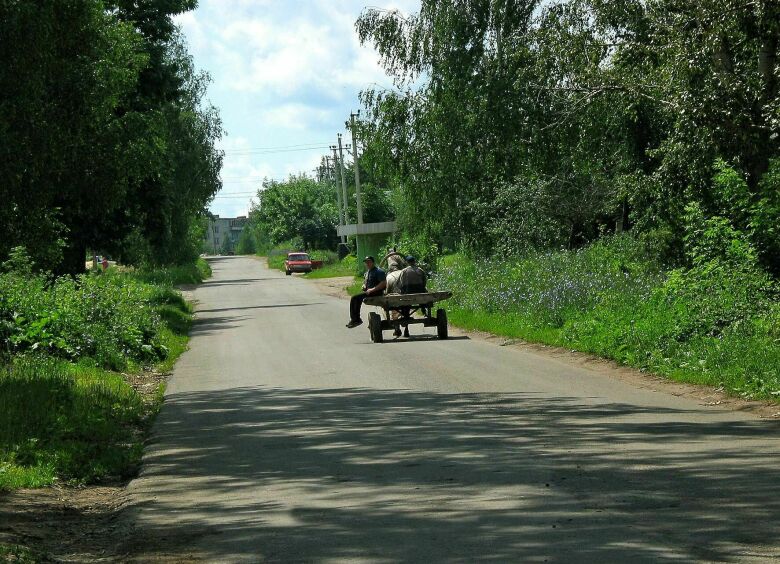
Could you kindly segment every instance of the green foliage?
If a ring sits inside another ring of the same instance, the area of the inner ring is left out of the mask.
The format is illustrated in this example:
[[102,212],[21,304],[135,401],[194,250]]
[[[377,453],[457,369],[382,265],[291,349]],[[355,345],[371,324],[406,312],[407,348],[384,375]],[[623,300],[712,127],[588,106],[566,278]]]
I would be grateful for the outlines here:
[[194,6],[193,0],[158,2],[151,8],[122,0],[106,3],[94,0],[73,3],[22,1],[0,3],[0,56],[4,62],[0,77],[0,130],[3,140],[0,157],[0,260],[4,260],[12,247],[25,246],[39,270],[81,274],[86,248],[110,254],[126,263],[180,264],[195,259],[200,242],[194,226],[219,186],[218,176],[222,156],[213,146],[222,133],[216,110],[202,103],[208,78],[194,71],[190,57],[171,17]]
[[415,235],[402,235],[389,242],[382,251],[382,257],[386,256],[393,248],[403,256],[413,256],[418,260],[418,265],[427,271],[436,271],[438,259],[440,253],[440,249],[434,239],[424,234],[419,234]]
[[[192,316],[191,307],[170,284],[182,278],[181,266],[170,272],[113,272],[52,280],[17,269],[0,274],[0,337],[5,361],[0,370],[0,489],[47,486],[60,479],[79,483],[99,481],[106,478],[125,478],[133,474],[141,460],[143,433],[162,401],[162,389],[151,397],[142,397],[124,380],[124,375],[104,369],[138,370],[136,363],[154,364],[158,370],[170,370],[176,358],[185,350]],[[185,276],[206,276],[208,265],[203,261]]]
[[257,192],[259,203],[250,211],[248,228],[265,235],[273,246],[278,246],[284,242],[300,239],[301,246],[295,245],[292,250],[333,249],[337,241],[335,228],[338,222],[338,212],[335,193],[331,187],[302,175],[292,176],[285,182],[266,181],[263,185],[263,189]]
[[728,217],[734,229],[747,234],[764,267],[778,275],[780,251],[777,229],[780,209],[780,166],[773,161],[780,155],[780,78],[776,64],[780,7],[770,2],[599,1],[579,0],[496,2],[488,0],[424,0],[415,15],[368,7],[355,24],[361,42],[373,44],[397,89],[369,89],[360,95],[368,112],[358,128],[366,146],[362,164],[372,175],[372,181],[390,191],[403,232],[426,235],[451,247],[464,248],[476,255],[579,247],[605,234],[632,228],[644,233],[665,260],[682,262],[687,204],[699,205],[707,217]]
[[36,564],[44,560],[44,558],[31,549],[27,547],[15,544],[9,544],[0,542],[0,560],[7,562],[12,562],[20,564]]
[[0,274],[0,342],[6,355],[34,352],[70,360],[88,359],[100,366],[117,370],[124,369],[132,362],[153,363],[166,358],[170,353],[165,341],[166,326],[185,334],[188,327],[189,308],[180,295],[169,286],[174,283],[202,281],[202,274],[194,266],[190,269],[178,267],[166,272],[143,272],[137,275],[120,273],[112,270],[98,274],[84,274],[75,278],[63,277],[51,282],[41,275],[22,275],[15,272]]
[[314,279],[340,277],[354,276],[357,270],[357,261],[356,257],[349,255],[339,262],[334,252],[334,260],[326,261],[323,267],[305,275],[306,278]]
[[150,284],[168,286],[168,287],[192,284],[199,284],[211,276],[211,268],[206,260],[202,258],[199,258],[193,262],[187,264],[175,266],[153,268],[147,267],[133,271],[133,277],[143,282]]
[[58,479],[91,482],[108,477],[126,477],[140,461],[141,449],[134,436],[145,414],[144,404],[140,396],[117,374],[36,356],[16,358],[12,365],[0,371],[0,490],[22,487],[43,487]]
[[744,244],[749,243],[756,251],[757,257],[768,270],[777,276],[780,272],[780,160],[772,159],[769,163],[769,169],[759,183],[759,195],[753,194],[744,175],[740,174],[738,170],[719,159],[715,165],[715,175],[713,179],[713,210],[723,225],[722,229],[728,227],[746,235]]
[[[603,240],[579,250],[508,256],[478,262],[461,255],[447,257],[433,283],[437,287],[455,292],[448,306],[451,321],[464,327],[591,352],[684,381],[722,386],[732,393],[750,397],[776,398],[780,389],[780,324],[777,286],[752,260],[742,243],[732,245],[735,232],[722,229],[722,222],[704,221],[705,230],[692,230],[688,241],[694,267],[666,272],[650,259],[644,244],[628,236]],[[724,257],[720,249],[737,250]]]
[[236,249],[236,254],[247,255],[253,255],[257,253],[258,249],[255,237],[253,230],[246,228],[242,230]]

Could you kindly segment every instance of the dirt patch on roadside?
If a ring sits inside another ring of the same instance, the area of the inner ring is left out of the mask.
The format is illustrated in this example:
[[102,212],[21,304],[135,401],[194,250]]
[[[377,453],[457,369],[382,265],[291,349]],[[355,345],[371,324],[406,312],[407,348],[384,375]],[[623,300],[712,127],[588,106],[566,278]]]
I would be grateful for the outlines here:
[[344,277],[327,278],[313,279],[309,280],[316,285],[319,291],[326,295],[343,299],[349,299],[350,297],[346,290],[346,288],[354,282],[354,277],[350,276]]
[[123,489],[120,485],[110,486],[93,486],[81,488],[55,487],[33,490],[22,490],[0,493],[0,543],[21,545],[32,550],[35,558],[43,562],[95,562],[116,560],[113,550],[116,528],[116,516],[121,505],[121,496]]

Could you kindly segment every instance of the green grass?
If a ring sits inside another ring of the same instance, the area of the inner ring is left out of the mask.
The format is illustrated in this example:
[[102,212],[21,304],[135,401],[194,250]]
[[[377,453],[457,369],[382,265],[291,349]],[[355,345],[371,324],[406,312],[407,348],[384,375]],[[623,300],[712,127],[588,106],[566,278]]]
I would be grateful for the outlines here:
[[194,284],[199,284],[211,276],[211,268],[206,260],[202,258],[198,258],[194,263],[164,267],[140,269],[131,273],[135,278],[143,282],[156,285],[174,286]]
[[274,269],[284,271],[285,269],[284,263],[286,259],[286,255],[270,255],[266,257],[268,266],[270,269]]
[[8,544],[0,542],[0,561],[5,562],[10,562],[22,564],[33,564],[44,560],[49,561],[49,559],[45,559],[34,551],[24,546],[13,544]]
[[460,327],[592,353],[684,382],[717,386],[742,397],[780,400],[780,314],[776,286],[759,269],[711,260],[686,271],[666,271],[648,259],[642,244],[627,238],[615,238],[575,252],[536,253],[522,257],[474,261],[460,255],[446,257],[432,285],[455,292],[447,305],[449,321]]
[[353,263],[343,261],[332,264],[328,264],[305,275],[306,278],[315,279],[352,276],[355,276],[355,268]]
[[350,285],[345,288],[347,292],[350,296],[354,296],[362,292],[363,277],[356,276],[354,281]]
[[[57,358],[32,348],[13,357],[4,365],[0,364],[0,490],[45,487],[57,482],[83,484],[126,479],[135,473],[140,463],[143,439],[162,402],[164,385],[142,395],[128,384],[123,374],[111,370],[94,357],[84,356],[77,359]],[[192,308],[170,284],[181,276],[176,273],[158,276],[156,284],[145,287],[135,315],[151,316],[154,320],[154,344],[165,354],[153,363],[157,371],[168,372],[186,347],[192,319]],[[120,287],[115,291],[121,294],[123,281],[129,285],[138,284],[135,274],[116,274],[106,280]],[[124,364],[128,372],[139,372],[150,363],[128,357]],[[103,331],[98,322],[90,330]],[[59,298],[64,299],[69,295],[63,290]]]
[[120,374],[82,365],[75,365],[57,360],[23,356],[16,359],[0,376],[0,490],[24,487],[44,487],[60,480],[77,483],[89,483],[112,477],[122,479],[129,477],[139,463],[142,449],[137,430],[144,420],[145,408],[143,400]]

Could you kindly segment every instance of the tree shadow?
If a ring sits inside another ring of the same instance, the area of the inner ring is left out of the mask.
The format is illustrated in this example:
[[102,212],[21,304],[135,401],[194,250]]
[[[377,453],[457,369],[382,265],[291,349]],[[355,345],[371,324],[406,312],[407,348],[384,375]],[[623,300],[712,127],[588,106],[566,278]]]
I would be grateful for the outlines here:
[[276,278],[270,277],[268,278],[246,278],[222,280],[208,280],[203,283],[201,287],[207,288],[211,288],[225,286],[248,286],[255,282],[281,281],[285,278],[278,277]]
[[312,303],[277,304],[230,307],[209,309],[198,309],[196,313],[214,313],[232,311],[236,311],[258,309],[273,309],[278,308],[301,307],[316,305],[322,305],[323,302],[316,302]]
[[738,420],[727,413],[691,411],[599,402],[596,398],[549,398],[530,393],[487,393],[459,394],[377,389],[287,389],[259,387],[175,394],[166,399],[140,480],[133,486],[147,501],[127,508],[125,517],[134,523],[136,533],[124,543],[141,543],[151,536],[190,538],[189,530],[201,531],[197,546],[212,560],[335,561],[354,558],[386,562],[409,561],[595,562],[730,561],[750,556],[769,559],[780,554],[780,472],[777,441],[780,428],[775,422]]

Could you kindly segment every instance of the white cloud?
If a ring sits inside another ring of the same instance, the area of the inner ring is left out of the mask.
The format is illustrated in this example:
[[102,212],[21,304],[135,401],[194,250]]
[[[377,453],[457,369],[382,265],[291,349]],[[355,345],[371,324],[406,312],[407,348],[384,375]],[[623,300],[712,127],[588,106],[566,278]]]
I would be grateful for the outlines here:
[[[226,152],[223,171],[224,188],[210,208],[216,213],[233,216],[249,209],[249,193],[260,186],[263,177],[281,179],[292,173],[311,172],[327,149],[270,153],[250,149],[310,143],[332,143],[352,110],[359,109],[358,92],[376,83],[388,87],[392,82],[379,67],[377,54],[372,48],[360,46],[354,27],[355,20],[366,5],[365,0],[291,0],[283,2],[270,0],[201,0],[199,9],[175,18],[187,37],[196,66],[209,72],[213,79],[208,98],[219,108],[228,135],[222,144]],[[372,4],[388,9],[399,8],[403,13],[419,10],[419,0],[372,0]]]

